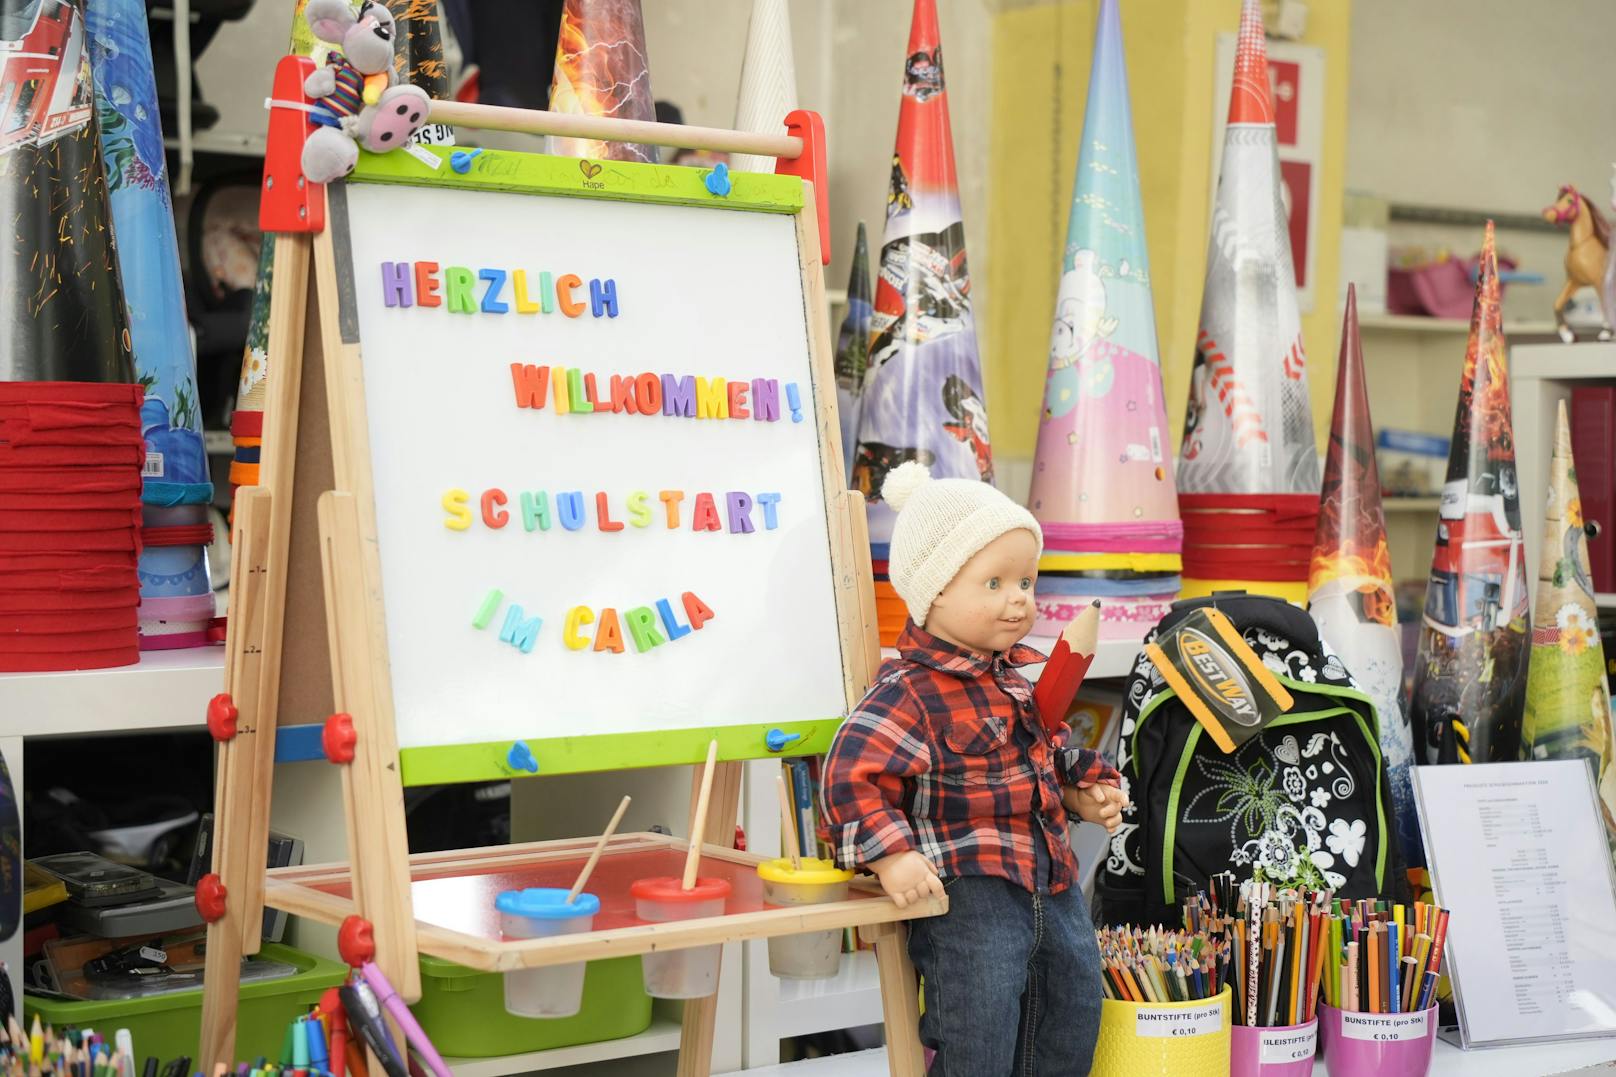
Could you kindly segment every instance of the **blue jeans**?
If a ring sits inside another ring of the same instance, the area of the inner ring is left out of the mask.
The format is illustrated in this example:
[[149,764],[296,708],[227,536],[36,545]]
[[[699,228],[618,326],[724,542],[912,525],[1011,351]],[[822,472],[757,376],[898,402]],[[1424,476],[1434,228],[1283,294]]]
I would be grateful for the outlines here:
[[920,1024],[921,1043],[937,1052],[929,1072],[932,1077],[1079,1077],[1089,1073],[1099,1028],[1102,993],[1096,937],[1080,891],[1072,887],[1058,894],[1029,892],[997,877],[967,876],[944,880],[951,910],[943,916],[909,921],[909,954],[923,979],[925,1011]]

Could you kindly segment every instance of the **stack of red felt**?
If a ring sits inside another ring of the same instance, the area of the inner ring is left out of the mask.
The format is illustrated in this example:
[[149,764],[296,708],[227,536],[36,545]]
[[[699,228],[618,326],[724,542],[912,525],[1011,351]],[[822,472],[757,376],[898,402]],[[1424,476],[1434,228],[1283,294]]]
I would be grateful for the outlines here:
[[137,611],[140,601],[137,565],[140,548],[142,469],[145,452],[138,419],[143,390],[138,385],[40,382],[0,383],[0,672],[91,669],[135,663],[139,658]]

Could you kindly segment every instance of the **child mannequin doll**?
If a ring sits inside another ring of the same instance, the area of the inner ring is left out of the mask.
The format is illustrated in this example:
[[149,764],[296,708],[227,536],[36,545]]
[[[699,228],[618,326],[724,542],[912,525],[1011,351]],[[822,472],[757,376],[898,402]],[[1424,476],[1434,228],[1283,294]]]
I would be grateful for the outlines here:
[[1043,535],[1033,516],[985,482],[931,478],[923,465],[910,461],[891,472],[881,493],[897,511],[888,574],[912,615],[898,643],[900,658],[885,663],[866,697],[837,733],[826,760],[823,793],[831,843],[841,867],[871,869],[898,906],[947,892],[949,913],[910,921],[909,953],[925,984],[921,1042],[935,1050],[932,1077],[1078,1077],[1088,1073],[1099,1026],[1101,992],[1099,955],[1068,837],[1067,813],[1116,829],[1124,802],[1117,773],[1092,750],[1065,747],[1070,732],[1057,714],[1047,721],[1038,714],[1033,688],[1017,667],[1045,660],[1020,642],[1034,623],[1033,592]]

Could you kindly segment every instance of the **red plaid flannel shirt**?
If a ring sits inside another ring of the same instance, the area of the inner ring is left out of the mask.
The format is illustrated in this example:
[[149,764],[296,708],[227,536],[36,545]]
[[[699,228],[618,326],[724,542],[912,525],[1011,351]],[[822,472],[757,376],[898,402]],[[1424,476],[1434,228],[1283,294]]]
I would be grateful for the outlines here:
[[884,663],[870,692],[838,731],[825,761],[823,795],[829,842],[839,865],[850,869],[913,848],[928,858],[943,877],[982,875],[1002,877],[1029,890],[1037,889],[1035,842],[1047,842],[1051,890],[1058,893],[1078,877],[1061,798],[1061,785],[1119,784],[1121,776],[1094,750],[1064,747],[1071,732],[1064,724],[1050,737],[1037,716],[1030,682],[1015,667],[1045,661],[1039,652],[1022,645],[988,660],[945,642],[909,622],[898,642],[900,658]]

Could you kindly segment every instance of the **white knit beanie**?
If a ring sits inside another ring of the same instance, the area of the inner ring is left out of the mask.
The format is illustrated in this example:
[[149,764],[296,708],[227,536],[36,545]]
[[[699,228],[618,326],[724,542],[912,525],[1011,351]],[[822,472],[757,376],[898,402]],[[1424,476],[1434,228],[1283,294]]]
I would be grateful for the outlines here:
[[890,543],[888,575],[894,588],[906,604],[916,625],[923,627],[935,598],[947,587],[967,561],[1000,536],[1017,529],[1030,530],[1042,551],[1043,537],[1040,525],[1030,512],[984,481],[955,478],[933,479],[927,466],[911,460],[892,470],[883,481],[881,498],[895,509],[896,519]]

